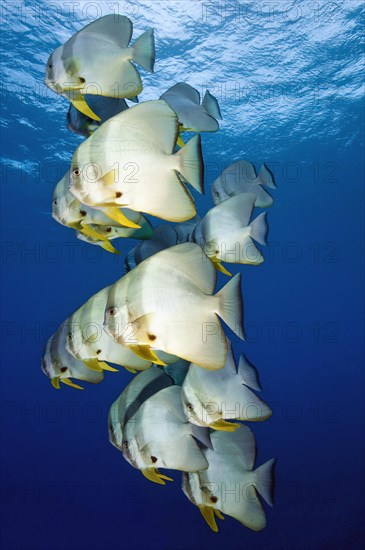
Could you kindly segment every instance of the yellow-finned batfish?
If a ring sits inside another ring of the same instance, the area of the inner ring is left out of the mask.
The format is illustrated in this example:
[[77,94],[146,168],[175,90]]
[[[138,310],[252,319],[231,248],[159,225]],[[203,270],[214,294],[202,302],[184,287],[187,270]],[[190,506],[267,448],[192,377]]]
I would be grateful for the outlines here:
[[161,390],[145,401],[134,415],[126,424],[123,431],[122,451],[125,458],[133,467],[140,469],[147,478],[158,483],[164,483],[164,478],[156,469],[163,468],[193,472],[208,468],[208,463],[202,450],[198,445],[194,437],[206,445],[210,445],[209,431],[205,428],[199,428],[188,422],[183,411],[181,399],[181,386],[172,386]]
[[120,214],[122,221],[127,220],[126,223],[130,225],[135,225],[140,228],[129,227],[110,219],[106,213],[99,209],[95,209],[81,203],[69,192],[69,170],[65,175],[58,183],[53,193],[52,214],[53,218],[61,224],[74,229],[79,232],[86,238],[102,241],[105,244],[99,244],[105,248],[109,245],[108,241],[113,238],[122,237],[130,237],[138,239],[148,239],[152,236],[153,232],[151,225],[143,215],[137,212],[127,209],[119,210],[116,214]]
[[136,63],[149,72],[153,72],[155,56],[155,50],[153,30],[149,29],[144,33],[129,47],[133,29],[132,22],[125,16],[111,14],[100,18],[86,26],[76,33],[61,46],[54,50],[47,62],[45,78],[45,84],[55,92],[68,98],[75,108],[92,119],[99,121],[100,117],[91,109],[85,99],[85,95],[98,95],[116,98],[135,98],[142,90],[142,82],[138,71],[132,62]]
[[209,369],[219,369],[224,367],[226,361],[227,343],[219,317],[240,337],[243,338],[243,309],[239,274],[217,293],[213,295],[216,279],[216,271],[213,264],[205,255],[199,246],[193,243],[185,243],[164,250],[145,260],[111,287],[106,307],[104,325],[109,334],[117,341],[137,352],[144,350],[148,351],[161,350]]
[[254,166],[248,161],[243,160],[234,163],[225,169],[219,177],[214,182],[211,187],[213,201],[217,205],[231,197],[243,193],[253,193],[256,195],[255,206],[261,208],[270,207],[273,203],[273,199],[263,186],[273,189],[277,189],[272,175],[264,163],[257,176]]
[[141,405],[150,397],[162,389],[171,386],[173,383],[170,377],[159,367],[153,366],[145,371],[137,374],[125,388],[117,399],[113,403],[109,411],[108,424],[109,438],[110,443],[115,446],[118,450],[122,451],[123,430],[126,423],[138,410]]
[[46,376],[50,379],[52,384],[56,389],[60,389],[60,382],[77,389],[84,389],[80,385],[76,384],[70,378],[96,384],[100,383],[104,378],[104,371],[95,372],[86,367],[84,363],[76,358],[66,350],[64,340],[62,336],[65,327],[62,324],[57,331],[48,339],[42,361],[42,370]]
[[216,430],[233,431],[242,425],[228,422],[227,420],[262,421],[270,417],[272,413],[268,405],[256,396],[249,388],[253,385],[255,389],[260,389],[257,372],[244,355],[241,356],[237,370],[230,343],[225,368],[216,371],[203,369],[192,363],[182,385],[182,398],[185,413],[190,422],[202,426],[207,426]]
[[66,120],[67,128],[72,132],[88,138],[99,126],[99,125],[118,113],[128,109],[128,106],[124,99],[111,97],[87,95],[85,97],[86,103],[90,106],[91,110],[97,114],[100,119],[100,122],[95,120],[88,116],[82,113],[71,104],[67,113]]
[[196,215],[194,200],[181,180],[179,174],[199,192],[203,192],[203,162],[201,150],[200,135],[194,137],[175,154],[174,149],[178,133],[178,119],[173,110],[162,100],[145,102],[118,114],[101,125],[99,129],[77,148],[71,162],[70,191],[82,203],[98,208],[114,208],[126,207],[136,211],[150,214],[169,221],[184,221]]
[[109,292],[111,287],[107,287],[94,295],[82,306],[72,314],[64,324],[67,328],[66,345],[66,349],[75,357],[85,363],[85,365],[94,370],[105,370],[116,371],[116,369],[110,366],[109,362],[119,365],[132,372],[149,368],[152,363],[139,357],[126,347],[119,344],[112,339],[103,329],[103,324],[105,307]]
[[268,229],[266,212],[260,214],[250,223],[256,197],[253,193],[242,193],[226,200],[209,211],[195,228],[193,236],[194,241],[201,246],[206,254],[214,262],[221,262],[258,265],[265,260],[253,241],[256,241],[262,245],[267,245],[266,240]]
[[218,532],[216,517],[223,520],[225,515],[233,517],[246,527],[254,531],[260,531],[266,527],[266,515],[257,494],[258,492],[271,507],[273,505],[274,459],[268,461],[254,470],[255,456],[256,452],[254,436],[248,426],[242,426],[240,430],[233,432],[212,432],[211,439],[213,450],[209,448],[202,450],[209,464],[208,469],[195,473],[183,473],[182,490],[192,503],[198,506],[206,522],[213,531]]
[[216,121],[222,119],[218,102],[216,98],[207,90],[204,96],[202,103],[200,103],[200,95],[198,91],[187,83],[180,82],[164,92],[160,98],[167,102],[177,114],[181,127],[181,131],[206,132],[216,132],[219,128],[219,123]]

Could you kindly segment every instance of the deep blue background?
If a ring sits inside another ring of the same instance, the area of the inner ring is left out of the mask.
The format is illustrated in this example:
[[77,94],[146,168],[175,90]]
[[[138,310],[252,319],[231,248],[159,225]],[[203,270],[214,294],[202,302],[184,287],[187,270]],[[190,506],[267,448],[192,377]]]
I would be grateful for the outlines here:
[[[96,292],[122,275],[123,260],[77,240],[69,229],[59,226],[50,216],[52,191],[80,140],[63,128],[67,103],[42,87],[44,64],[51,50],[85,23],[114,9],[101,2],[77,2],[75,14],[68,14],[68,3],[4,2],[4,33],[2,209],[1,498],[1,546],[7,549],[117,549],[121,548],[208,549],[223,548],[276,549],[360,548],[364,533],[364,434],[363,203],[363,118],[360,27],[363,14],[360,1],[315,4],[286,2],[284,10],[279,2],[268,12],[268,3],[233,4],[230,13],[222,5],[193,2],[118,3],[136,24],[136,36],[150,25],[156,27],[157,45],[156,74],[145,78],[146,91],[141,99],[157,97],[173,83],[185,79],[203,91],[207,86],[221,103],[224,120],[219,134],[203,136],[207,194],[197,202],[200,213],[212,206],[208,186],[226,165],[243,157],[259,166],[265,161],[274,172],[278,188],[269,216],[271,246],[264,251],[266,260],[261,267],[242,266],[247,344],[235,343],[236,356],[244,349],[260,372],[265,398],[273,407],[273,419],[253,427],[258,447],[258,464],[277,456],[276,507],[267,510],[267,530],[255,534],[228,517],[215,535],[180,490],[180,474],[174,473],[175,482],[163,487],[147,482],[108,442],[106,421],[109,406],[130,378],[129,373],[108,374],[101,385],[78,392],[68,387],[56,392],[40,371],[40,359],[46,339],[64,318]],[[119,241],[119,248],[126,253],[132,243]]]

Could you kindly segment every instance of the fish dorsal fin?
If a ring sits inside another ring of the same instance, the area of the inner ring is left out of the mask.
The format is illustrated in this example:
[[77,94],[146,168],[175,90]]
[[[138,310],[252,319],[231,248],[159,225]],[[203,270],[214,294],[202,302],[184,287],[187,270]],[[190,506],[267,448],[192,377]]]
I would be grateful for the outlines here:
[[[173,384],[171,380],[167,375],[166,377],[161,369],[155,367],[151,367],[143,372],[138,374],[127,387],[129,389],[122,393],[121,398],[124,394],[125,398],[121,401],[118,397],[118,415],[122,425],[125,425],[129,419],[133,416],[144,402],[162,389]],[[134,396],[133,400],[130,396]]]
[[245,160],[241,160],[234,163],[227,167],[217,179],[213,184],[220,181],[223,188],[227,188],[227,183],[231,190],[239,188],[243,182],[257,182],[257,178],[256,173],[254,166],[250,162]]
[[128,17],[117,14],[110,14],[100,18],[86,26],[76,34],[80,37],[87,34],[95,34],[103,36],[108,40],[116,43],[122,48],[126,48],[131,40],[133,29],[132,23]]
[[205,255],[199,245],[192,243],[184,243],[164,250],[147,260],[151,262],[161,263],[165,270],[168,264],[181,273],[195,285],[205,294],[212,294],[214,290],[216,279],[216,272],[213,264]]
[[222,120],[219,104],[216,98],[207,90],[204,96],[202,103],[207,113],[212,117],[219,120]]
[[181,82],[176,84],[170,88],[163,94],[162,93],[161,99],[164,99],[166,97],[167,102],[169,97],[174,96],[177,100],[181,100],[185,99],[190,101],[197,105],[201,104],[200,103],[200,93],[194,88],[190,85],[186,83]]
[[151,403],[152,405],[152,401],[156,401],[161,409],[168,410],[178,421],[182,423],[186,423],[187,419],[184,412],[182,404],[181,393],[181,387],[174,385],[163,389],[158,392],[150,398]]
[[227,337],[227,345],[228,347],[227,352],[225,369],[230,373],[228,374],[232,374],[236,375],[237,373],[237,368],[236,366],[234,357],[231,343],[229,339]]
[[215,452],[222,456],[229,456],[234,457],[235,462],[248,470],[252,470],[254,466],[256,451],[255,437],[249,427],[245,425],[241,425],[240,429],[233,432],[218,431],[214,431],[211,435],[212,444]]
[[152,100],[137,105],[117,115],[105,123],[101,128],[107,129],[114,125],[118,125],[118,134],[124,139],[129,141],[141,140],[145,143],[147,142],[156,147],[161,148],[162,152],[166,154],[172,154],[178,135],[178,119],[175,113],[164,100]]
[[243,228],[249,224],[256,198],[256,195],[252,193],[242,193],[230,198],[211,209],[201,223],[202,223],[202,230],[204,235],[204,226],[209,223],[210,227],[215,229],[217,235],[223,234]]
[[242,383],[251,388],[257,391],[261,391],[261,385],[259,379],[258,373],[256,369],[247,358],[243,352],[239,360],[238,371],[238,375],[240,376]]

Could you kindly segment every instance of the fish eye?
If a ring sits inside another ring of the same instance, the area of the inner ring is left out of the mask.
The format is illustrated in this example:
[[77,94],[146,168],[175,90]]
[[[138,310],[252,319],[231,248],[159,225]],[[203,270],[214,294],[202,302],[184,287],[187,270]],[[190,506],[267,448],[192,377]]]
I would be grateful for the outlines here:
[[77,177],[80,175],[80,171],[78,167],[73,170],[73,175]]
[[115,315],[115,309],[116,308],[113,307],[109,308],[108,313],[109,316],[112,317]]
[[53,69],[53,64],[51,63],[48,64],[48,69]]
[[109,427],[110,432],[114,433],[114,427],[115,426],[111,425]]
[[70,332],[69,331],[68,335],[67,335],[70,340],[72,340],[72,333]]
[[55,199],[54,201],[53,199],[53,204],[56,205],[57,205],[57,199]]
[[189,411],[193,411],[194,409],[193,405],[191,403],[187,403],[186,406],[186,407]]

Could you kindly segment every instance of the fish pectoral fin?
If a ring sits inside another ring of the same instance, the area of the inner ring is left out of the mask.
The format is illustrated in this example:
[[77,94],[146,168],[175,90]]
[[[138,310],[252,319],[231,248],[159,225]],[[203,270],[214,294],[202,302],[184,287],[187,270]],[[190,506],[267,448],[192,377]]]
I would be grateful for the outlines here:
[[123,226],[137,229],[141,228],[141,226],[133,222],[126,217],[121,211],[118,207],[110,207],[102,210],[105,214],[108,217]]
[[72,93],[67,93],[67,96],[69,100],[76,109],[85,115],[96,121],[101,121],[100,117],[93,112],[86,102],[86,101],[83,95],[78,93],[74,93],[70,92]]
[[156,354],[149,346],[145,345],[138,345],[134,346],[129,346],[130,349],[139,357],[146,360],[162,366],[167,366],[165,365],[167,364],[160,360]]
[[222,431],[233,432],[237,429],[241,427],[241,424],[228,422],[224,419],[220,419],[209,425],[209,427],[214,429],[218,431]]
[[52,386],[56,389],[60,389],[60,381],[59,377],[53,377],[55,378],[51,378],[51,382]]
[[98,361],[98,365],[100,366],[102,370],[104,370],[112,372],[119,372],[118,369],[115,368],[110,366],[110,365],[103,361]]
[[210,258],[213,262],[214,265],[217,270],[225,274],[225,275],[232,276],[232,272],[231,274],[223,265],[220,260],[219,260],[215,257],[211,258]]
[[153,482],[158,484],[165,485],[165,480],[169,481],[173,481],[173,479],[166,476],[160,473],[157,468],[149,468],[141,470],[142,474],[149,480]]
[[108,240],[106,236],[101,234],[96,230],[93,228],[88,224],[82,224],[82,230],[78,230],[85,235],[94,239],[105,241],[107,242]]
[[67,385],[76,389],[83,390],[84,388],[76,384],[69,379],[67,378],[61,378],[60,381],[66,385]]
[[209,527],[215,532],[218,532],[218,528],[216,523],[214,510],[212,507],[204,505],[198,505],[199,509]]

